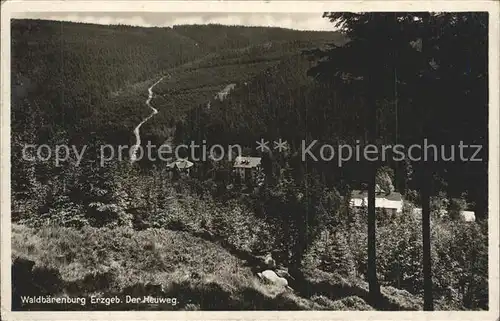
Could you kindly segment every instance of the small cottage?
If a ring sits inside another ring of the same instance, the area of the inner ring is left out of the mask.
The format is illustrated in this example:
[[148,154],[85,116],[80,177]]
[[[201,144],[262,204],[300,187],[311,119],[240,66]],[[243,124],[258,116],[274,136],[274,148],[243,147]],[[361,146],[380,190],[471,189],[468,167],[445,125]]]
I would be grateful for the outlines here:
[[[387,193],[380,191],[376,191],[375,202],[375,207],[378,209],[383,209],[394,214],[402,212],[403,204],[403,199],[400,193],[395,192]],[[368,203],[368,195],[367,191],[353,190],[351,195],[351,199],[350,203],[351,207],[359,209],[363,207],[367,207]]]
[[233,167],[235,172],[239,175],[241,179],[247,179],[254,178],[258,172],[261,168],[261,157],[248,157],[238,156],[235,160],[234,166]]
[[[466,222],[474,222],[476,218],[475,217],[475,212],[473,211],[460,211],[459,215],[462,220]],[[420,208],[413,208],[413,214],[417,219],[421,219],[422,217],[422,209]],[[439,212],[439,216],[442,217],[448,214],[448,210],[442,209]]]
[[186,159],[177,159],[177,160],[167,165],[167,167],[174,171],[176,171],[180,173],[184,173],[188,175],[189,175],[191,167],[195,164]]

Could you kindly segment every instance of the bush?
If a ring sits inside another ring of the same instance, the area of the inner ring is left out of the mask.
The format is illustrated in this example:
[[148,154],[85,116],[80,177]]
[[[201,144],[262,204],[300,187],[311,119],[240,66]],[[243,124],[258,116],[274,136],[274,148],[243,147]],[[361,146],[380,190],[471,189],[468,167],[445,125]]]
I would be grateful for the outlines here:
[[[445,309],[488,309],[488,242],[487,223],[455,221],[434,217],[431,221],[431,252],[433,283],[433,293],[436,306]],[[410,214],[409,208],[405,208],[405,212],[387,225],[377,227],[377,271],[379,282],[383,285],[405,290],[414,295],[422,295],[423,291],[422,256],[422,222]],[[357,215],[350,228],[344,231],[344,238],[348,240],[348,252],[352,253],[354,264],[360,275],[366,277],[366,259],[367,255],[366,230],[366,222],[361,215]],[[316,257],[316,267],[323,268],[317,262],[322,252],[315,246],[310,250],[316,254],[309,256]],[[343,256],[338,252],[337,257]]]
[[462,306],[467,309],[488,309],[488,235],[486,222],[479,223],[455,221],[441,224],[433,231],[434,238],[438,240],[435,244],[436,259],[433,263],[433,270],[436,290],[452,304]]
[[346,237],[345,232],[337,230],[328,231],[326,229],[308,250],[305,256],[305,263],[308,268],[315,269],[319,269],[323,271],[332,273],[334,272],[347,277],[352,277],[356,276],[356,272],[355,261]]

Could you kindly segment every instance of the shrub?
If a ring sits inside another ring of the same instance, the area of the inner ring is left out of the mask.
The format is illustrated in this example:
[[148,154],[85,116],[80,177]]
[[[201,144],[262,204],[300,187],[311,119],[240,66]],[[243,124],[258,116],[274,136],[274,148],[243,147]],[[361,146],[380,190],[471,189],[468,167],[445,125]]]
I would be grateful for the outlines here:
[[308,250],[305,256],[305,263],[308,268],[316,269],[317,268],[323,271],[332,273],[333,272],[350,277],[354,277],[356,274],[355,260],[348,243],[345,234],[345,232],[337,230],[325,230],[318,238]]

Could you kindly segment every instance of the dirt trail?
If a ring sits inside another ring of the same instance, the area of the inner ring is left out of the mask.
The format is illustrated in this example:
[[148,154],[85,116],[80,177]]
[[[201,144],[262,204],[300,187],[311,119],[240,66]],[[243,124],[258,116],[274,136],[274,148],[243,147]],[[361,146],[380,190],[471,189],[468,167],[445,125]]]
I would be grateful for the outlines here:
[[163,76],[151,86],[148,89],[148,97],[145,103],[148,107],[152,109],[152,113],[141,121],[135,128],[133,132],[136,138],[136,143],[131,147],[130,152],[130,160],[133,164],[137,159],[137,151],[139,147],[141,144],[140,131],[140,127],[151,118],[156,114],[158,113],[158,110],[153,107],[150,103],[152,99],[154,94],[152,89],[166,77],[171,77],[169,76]]

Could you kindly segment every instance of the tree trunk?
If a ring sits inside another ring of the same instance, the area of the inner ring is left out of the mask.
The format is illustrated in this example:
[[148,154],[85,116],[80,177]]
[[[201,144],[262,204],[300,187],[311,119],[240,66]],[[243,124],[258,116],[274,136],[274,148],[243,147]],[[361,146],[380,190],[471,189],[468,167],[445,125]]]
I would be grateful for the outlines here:
[[[433,311],[433,296],[431,251],[430,228],[430,194],[432,183],[432,179],[430,170],[431,163],[434,157],[431,150],[428,161],[422,158],[421,166],[422,174],[421,189],[422,211],[423,264],[424,298],[424,311]],[[432,119],[429,115],[429,106],[432,106],[433,101],[428,101],[428,96],[422,93],[421,102],[421,107],[424,112],[422,131],[422,137],[426,137],[432,129],[431,124]],[[428,48],[426,35],[422,39],[422,53],[427,53]],[[424,25],[429,25],[430,14],[429,15],[424,16]],[[429,82],[424,82],[421,88],[426,89],[426,86],[429,86]]]
[[[380,289],[377,278],[376,265],[376,217],[375,198],[376,178],[378,162],[368,161],[370,170],[369,172],[368,185],[368,216],[367,222],[368,228],[367,234],[368,249],[368,253],[367,275],[369,286],[370,297],[375,303],[380,296]],[[370,86],[373,80],[372,71],[369,70],[367,80],[368,87],[367,90],[368,114],[366,127],[367,129],[367,140],[369,144],[376,144],[377,128],[377,107],[375,95],[373,91],[374,86]]]
[[369,290],[371,299],[376,300],[380,297],[380,288],[378,282],[376,268],[376,219],[375,196],[375,179],[377,167],[374,162],[371,166],[371,171],[369,179],[368,190],[368,263],[367,270],[369,286]]
[[422,200],[422,226],[423,248],[423,268],[424,290],[424,311],[432,311],[433,309],[432,279],[431,260],[430,228],[430,179],[429,170],[424,164],[422,168],[424,173],[423,177],[421,194]]

